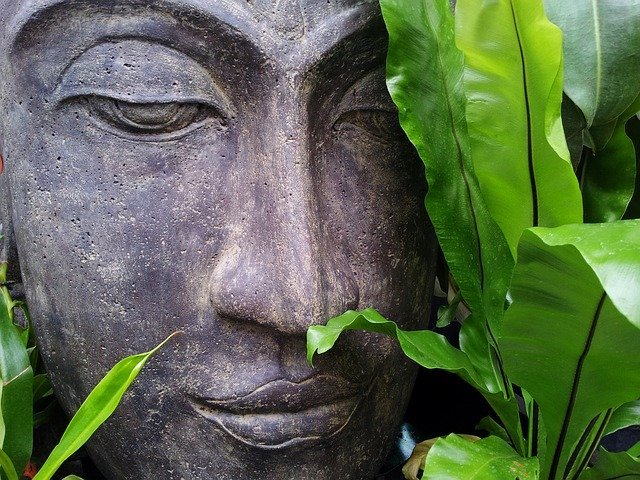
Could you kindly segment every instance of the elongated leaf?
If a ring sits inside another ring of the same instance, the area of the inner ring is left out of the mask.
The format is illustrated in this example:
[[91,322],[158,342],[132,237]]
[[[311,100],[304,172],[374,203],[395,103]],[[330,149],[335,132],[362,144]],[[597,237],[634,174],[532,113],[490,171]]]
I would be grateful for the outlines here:
[[579,187],[571,165],[561,121],[562,87],[562,35],[560,29],[547,20],[541,2],[526,0],[458,0],[456,10],[456,42],[465,55],[465,86],[468,99],[467,118],[475,170],[485,200],[491,214],[500,226],[515,258],[518,241],[523,230],[532,226],[552,226],[582,222],[582,207]]
[[[637,316],[640,303],[633,281],[622,284],[625,279],[640,280],[640,258],[627,263],[627,258],[637,257],[640,250],[640,221],[627,221],[601,225],[569,225],[553,229],[537,228],[525,231],[521,241],[511,289],[513,302],[505,317],[499,342],[503,352],[507,372],[515,383],[527,390],[539,405],[547,434],[547,451],[542,461],[543,477],[551,480],[563,478],[582,456],[572,450],[587,430],[602,435],[605,419],[601,413],[635,399],[640,391],[640,354],[640,330],[613,303],[612,298],[622,296],[628,309],[635,305]],[[586,451],[594,446],[585,441],[583,447]],[[630,288],[634,295],[620,291]]]
[[5,476],[9,480],[18,480],[18,476],[14,466],[9,457],[1,448],[0,451],[0,466]]
[[621,219],[626,210],[633,195],[635,187],[636,161],[635,149],[633,143],[625,132],[626,118],[618,120],[612,135],[605,147],[594,155],[586,157],[582,177],[582,192],[584,201],[585,221],[590,222],[609,222]]
[[349,330],[361,330],[383,334],[397,339],[405,355],[425,368],[445,370],[456,374],[480,392],[499,417],[506,429],[512,441],[519,449],[524,450],[518,407],[515,397],[506,398],[503,392],[499,390],[493,382],[486,384],[486,379],[475,367],[466,354],[450,345],[446,338],[431,331],[406,331],[399,329],[395,323],[386,319],[373,309],[367,309],[360,312],[350,311],[329,320],[326,326],[312,326],[307,333],[307,358],[310,364],[315,353],[321,354],[330,350],[343,332]]
[[477,480],[502,480],[527,479],[534,480],[538,478],[538,463],[536,458],[524,458],[517,453],[503,440],[497,437],[490,437],[473,442],[456,435],[449,435],[448,437],[438,440],[430,450],[425,462],[424,479],[435,480],[472,479]]
[[419,331],[404,331],[398,328],[395,323],[386,319],[373,309],[367,309],[360,312],[350,311],[329,320],[326,326],[318,325],[310,327],[307,332],[307,360],[311,364],[315,353],[321,354],[330,350],[343,332],[349,330],[361,330],[383,334],[397,339],[404,353],[417,363],[426,368],[437,368],[455,373],[469,383],[481,389],[485,388],[483,381],[465,354],[451,345],[445,337],[434,332],[425,330]]
[[637,96],[640,89],[638,82],[640,75],[640,0],[574,0],[570,2],[563,0],[545,0],[545,7],[550,20],[561,28],[564,34],[564,90],[581,109],[585,115],[588,125],[600,125],[616,120]]
[[615,453],[609,452],[601,448],[598,452],[598,457],[594,466],[583,473],[578,480],[632,480],[640,478],[640,459],[633,457],[625,452]]
[[27,352],[24,346],[18,330],[13,324],[10,314],[11,305],[7,305],[8,291],[6,296],[0,294],[0,377],[2,381],[0,408],[4,426],[4,437],[0,446],[9,457],[16,468],[21,472],[25,467],[31,455],[32,445],[32,431],[33,413],[32,409],[33,381],[33,373]]
[[381,0],[382,11],[389,33],[389,49],[387,61],[387,85],[399,112],[401,124],[423,160],[429,189],[426,199],[426,205],[448,264],[465,300],[472,312],[495,323],[502,317],[505,294],[513,263],[506,241],[498,226],[492,219],[482,199],[471,159],[465,114],[466,102],[463,87],[463,55],[454,44],[454,23],[448,0],[423,0],[412,2],[401,0]]
[[102,423],[108,419],[115,410],[125,392],[149,359],[156,352],[176,334],[172,334],[154,349],[148,352],[127,357],[116,364],[105,376],[92,391],[71,420],[60,441],[35,476],[33,480],[49,480],[67,458],[77,451],[86,442]]
[[636,425],[640,425],[640,400],[634,400],[636,401],[629,402],[617,408],[613,413],[604,433],[605,436],[627,427]]

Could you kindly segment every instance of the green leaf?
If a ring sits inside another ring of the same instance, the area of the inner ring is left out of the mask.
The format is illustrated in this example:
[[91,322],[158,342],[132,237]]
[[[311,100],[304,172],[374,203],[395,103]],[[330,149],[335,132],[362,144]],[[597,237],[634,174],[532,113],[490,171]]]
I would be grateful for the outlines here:
[[461,479],[488,480],[508,480],[523,479],[534,480],[538,479],[538,463],[536,458],[524,458],[517,453],[503,440],[497,437],[490,437],[473,442],[453,434],[437,441],[430,450],[426,460],[423,478],[431,480],[457,480]]
[[450,270],[470,310],[481,318],[486,318],[493,324],[500,321],[503,313],[504,299],[513,264],[510,252],[502,233],[491,217],[482,198],[474,172],[465,117],[466,100],[463,83],[464,62],[462,52],[456,48],[454,38],[454,21],[448,0],[437,0],[408,2],[404,0],[381,0],[382,11],[389,34],[389,48],[387,60],[387,85],[399,112],[401,125],[423,160],[429,189],[425,202]]
[[[513,302],[505,316],[499,343],[503,353],[506,370],[513,381],[528,391],[539,405],[547,436],[547,450],[542,462],[544,477],[551,480],[565,478],[571,469],[594,445],[585,440],[592,433],[595,442],[602,435],[607,418],[603,412],[635,399],[640,391],[640,357],[637,353],[640,347],[640,330],[624,312],[635,309],[635,316],[640,314],[640,301],[637,285],[640,280],[640,221],[626,221],[600,225],[569,225],[552,229],[536,228],[525,231],[521,240],[511,291]],[[580,452],[572,448],[584,437]],[[622,311],[620,303],[628,310]]]
[[637,96],[640,91],[638,80],[640,76],[640,0],[574,0],[570,2],[563,0],[545,0],[545,8],[550,19],[563,30],[564,38],[564,89],[573,102],[578,105],[585,115],[588,125],[600,125],[615,121]]
[[490,416],[487,416],[482,419],[474,429],[479,430],[486,431],[489,435],[494,436],[500,438],[506,442],[510,442],[509,436],[504,428]]
[[582,221],[582,207],[579,187],[571,165],[561,121],[562,87],[562,35],[560,29],[547,20],[541,2],[526,0],[458,0],[456,8],[456,42],[465,55],[465,86],[468,99],[467,117],[474,167],[488,209],[501,228],[515,258],[518,241],[524,229],[533,226],[554,226]]
[[565,132],[566,139],[570,154],[571,160],[574,170],[577,170],[582,158],[584,143],[583,137],[586,126],[586,121],[580,109],[573,103],[569,97],[564,94],[562,104],[562,120]]
[[617,408],[613,413],[607,425],[604,435],[607,435],[615,432],[621,429],[631,426],[640,425],[640,400],[635,400],[624,404]]
[[175,335],[175,332],[149,352],[139,354],[128,357],[117,363],[105,376],[92,391],[71,420],[60,441],[35,476],[33,480],[49,480],[67,458],[77,451],[86,442],[102,423],[106,421],[114,411],[128,388],[135,379],[151,356],[155,353]]
[[310,327],[307,332],[307,360],[311,364],[315,353],[321,354],[330,350],[343,332],[349,330],[361,330],[383,334],[397,339],[405,355],[423,367],[431,369],[437,368],[455,373],[472,385],[484,389],[484,383],[465,354],[451,345],[445,337],[434,332],[425,330],[417,331],[404,331],[398,328],[395,323],[386,319],[376,311],[370,308],[359,312],[349,311],[328,321],[326,326],[318,325]]
[[33,373],[27,352],[24,346],[17,327],[12,322],[10,312],[12,305],[5,303],[11,300],[5,287],[2,290],[6,294],[0,295],[0,377],[2,381],[0,404],[0,411],[4,426],[4,437],[0,446],[9,457],[16,469],[22,471],[26,466],[31,455],[33,441],[32,432],[33,412],[32,408],[33,382]]
[[47,374],[40,374],[33,377],[33,401],[34,403],[42,399],[53,395],[53,388]]
[[640,459],[633,457],[625,452],[615,453],[609,452],[601,448],[598,451],[597,461],[593,467],[586,470],[579,478],[579,480],[612,480],[616,479],[623,480],[631,480],[640,478]]
[[75,475],[71,475],[64,477],[64,479],[62,480],[84,480],[80,477]]
[[636,161],[635,149],[633,143],[625,131],[626,119],[619,119],[615,126],[611,137],[604,148],[592,156],[586,156],[582,172],[582,190],[586,222],[609,222],[621,219],[626,210],[633,195],[635,187]]
[[18,476],[14,466],[9,457],[1,448],[0,451],[0,466],[4,472],[8,480],[18,480]]

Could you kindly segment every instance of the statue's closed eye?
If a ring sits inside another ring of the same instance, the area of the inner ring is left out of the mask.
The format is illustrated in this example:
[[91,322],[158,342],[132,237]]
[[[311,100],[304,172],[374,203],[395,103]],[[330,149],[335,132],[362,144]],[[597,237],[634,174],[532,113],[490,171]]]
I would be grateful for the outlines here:
[[219,118],[220,124],[224,126],[224,121],[214,109],[208,106],[196,103],[132,103],[105,97],[90,96],[85,98],[90,112],[94,118],[108,128],[112,128],[132,134],[145,135],[176,134],[180,135],[200,126],[208,119],[214,117]]
[[397,113],[383,110],[365,109],[363,110],[353,110],[343,113],[334,124],[333,129],[338,132],[342,133],[355,130],[360,131],[375,139],[389,143],[402,141],[405,140],[405,136],[399,124]]

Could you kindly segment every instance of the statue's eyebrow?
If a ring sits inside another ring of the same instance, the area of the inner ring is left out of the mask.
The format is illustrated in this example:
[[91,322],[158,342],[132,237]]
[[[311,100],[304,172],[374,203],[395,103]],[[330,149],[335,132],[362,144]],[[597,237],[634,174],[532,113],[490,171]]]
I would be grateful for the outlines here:
[[[155,0],[153,4],[152,12],[165,13],[180,21],[186,18],[195,18],[206,19],[206,23],[213,25],[220,29],[238,36],[248,42],[255,43],[254,38],[259,38],[260,31],[258,25],[247,11],[237,2],[221,0],[210,1],[206,0]],[[101,0],[32,0],[23,2],[12,17],[7,28],[8,50],[10,54],[18,47],[24,38],[24,34],[29,31],[32,26],[44,22],[58,11],[65,8],[87,9],[90,17],[92,8],[97,13],[101,6]],[[133,7],[143,7],[149,3],[135,0],[131,2],[122,1],[122,5],[129,5]]]

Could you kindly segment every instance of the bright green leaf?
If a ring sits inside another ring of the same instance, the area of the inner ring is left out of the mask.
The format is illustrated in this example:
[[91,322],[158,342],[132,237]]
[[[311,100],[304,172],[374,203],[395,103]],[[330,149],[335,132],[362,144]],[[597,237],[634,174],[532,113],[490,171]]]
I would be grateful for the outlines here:
[[579,187],[571,165],[561,120],[562,86],[562,35],[560,29],[549,22],[544,13],[541,2],[526,0],[458,0],[456,8],[456,42],[465,55],[465,86],[468,99],[467,117],[474,167],[484,198],[493,217],[502,228],[514,257],[522,230],[532,226],[552,226],[582,222],[582,207]]
[[33,373],[27,352],[24,346],[18,330],[12,322],[9,309],[13,306],[6,303],[9,298],[5,288],[0,288],[7,295],[0,295],[0,377],[2,381],[2,394],[0,400],[0,412],[2,416],[4,425],[4,441],[0,446],[9,457],[17,470],[23,471],[31,455],[32,445],[33,412],[32,407],[33,383]]
[[34,480],[49,480],[67,458],[77,451],[86,442],[102,423],[108,419],[114,411],[128,388],[135,379],[151,356],[175,335],[174,333],[152,350],[148,352],[127,357],[116,364],[105,376],[92,391],[73,417],[59,442],[34,478]]
[[18,480],[18,476],[14,466],[9,457],[1,448],[0,451],[0,466],[5,475],[8,480]]
[[509,249],[502,233],[491,217],[482,198],[473,167],[465,117],[466,101],[463,82],[464,61],[462,53],[455,46],[453,17],[448,0],[437,0],[408,2],[404,0],[381,0],[382,11],[389,34],[389,48],[387,60],[387,84],[392,97],[398,108],[401,124],[423,160],[429,189],[426,199],[426,205],[449,267],[466,303],[472,312],[494,324],[502,318],[504,299],[513,263]]
[[517,453],[503,440],[497,437],[490,437],[473,442],[457,435],[452,434],[437,441],[430,450],[425,462],[424,479],[433,480],[459,480],[463,479],[486,480],[538,480],[538,463],[536,458],[524,458]]
[[[601,413],[635,399],[640,391],[640,355],[640,330],[614,304],[613,297],[622,297],[627,308],[635,308],[636,316],[640,310],[640,298],[635,287],[640,280],[640,221],[626,221],[602,225],[569,225],[552,229],[536,228],[525,231],[521,241],[511,291],[513,302],[505,317],[499,343],[503,353],[507,372],[514,382],[527,390],[539,405],[547,433],[547,453],[542,464],[544,477],[553,480],[563,478],[572,467],[570,458],[580,459],[580,453],[571,451],[587,429],[598,430],[605,420]],[[594,446],[583,444],[585,452]]]
[[485,388],[483,382],[465,354],[451,345],[445,337],[434,332],[426,330],[416,331],[404,331],[398,328],[395,323],[386,319],[373,309],[367,309],[359,312],[350,311],[329,320],[326,326],[318,325],[310,327],[307,332],[307,358],[310,365],[316,352],[320,355],[330,350],[343,332],[350,330],[360,330],[384,334],[397,339],[404,353],[410,358],[425,368],[446,370],[457,374],[469,383],[480,388]]

